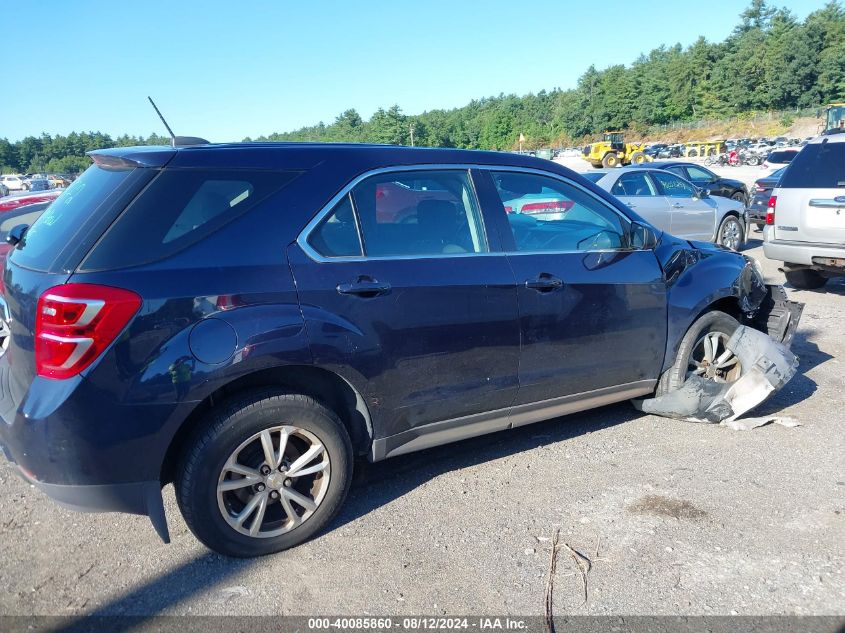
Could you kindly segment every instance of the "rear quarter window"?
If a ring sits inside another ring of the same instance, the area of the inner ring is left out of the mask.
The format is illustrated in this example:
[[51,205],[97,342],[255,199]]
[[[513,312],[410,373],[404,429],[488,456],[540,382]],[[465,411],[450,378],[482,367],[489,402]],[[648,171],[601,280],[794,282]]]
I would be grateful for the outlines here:
[[791,162],[781,176],[778,186],[782,188],[845,188],[845,142],[827,142],[808,144],[801,151]]
[[214,170],[172,169],[163,170],[116,220],[82,263],[81,269],[85,271],[125,268],[163,259],[197,242],[248,211],[265,199],[290,183],[300,172],[236,170]]

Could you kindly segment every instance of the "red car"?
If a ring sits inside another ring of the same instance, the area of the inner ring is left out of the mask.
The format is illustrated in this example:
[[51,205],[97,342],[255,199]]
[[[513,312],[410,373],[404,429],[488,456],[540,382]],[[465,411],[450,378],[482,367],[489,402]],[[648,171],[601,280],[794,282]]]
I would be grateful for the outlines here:
[[22,206],[44,202],[51,202],[63,192],[61,191],[45,191],[27,195],[10,197],[0,201],[0,213],[8,212]]

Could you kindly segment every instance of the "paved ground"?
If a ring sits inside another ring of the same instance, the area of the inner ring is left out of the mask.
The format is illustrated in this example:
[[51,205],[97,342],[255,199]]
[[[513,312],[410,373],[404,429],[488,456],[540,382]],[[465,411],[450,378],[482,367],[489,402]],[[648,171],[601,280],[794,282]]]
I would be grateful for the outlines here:
[[[807,304],[794,348],[801,358],[800,375],[757,412],[781,411],[803,422],[797,429],[769,425],[746,433],[646,416],[623,404],[455,444],[365,467],[359,476],[343,513],[324,535],[292,551],[253,561],[233,561],[211,554],[196,542],[178,515],[171,489],[165,491],[173,544],[161,545],[145,518],[121,515],[84,515],[62,510],[15,476],[6,462],[0,462],[0,614],[335,614],[482,613],[541,614],[552,533],[560,528],[561,540],[594,559],[586,605],[574,562],[564,551],[559,558],[554,603],[559,614],[845,614],[845,405],[843,317],[845,282],[835,282],[822,292],[789,290],[789,295]],[[769,279],[783,282],[774,262],[763,261]],[[759,242],[752,242],[748,253],[763,259]]]

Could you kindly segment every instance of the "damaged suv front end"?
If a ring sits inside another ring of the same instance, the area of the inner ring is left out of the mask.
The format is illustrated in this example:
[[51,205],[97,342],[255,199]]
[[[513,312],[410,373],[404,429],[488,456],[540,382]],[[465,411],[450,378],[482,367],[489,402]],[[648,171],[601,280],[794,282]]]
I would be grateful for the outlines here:
[[[789,351],[803,310],[803,304],[789,300],[781,286],[766,284],[760,266],[754,259],[706,242],[690,242],[664,234],[656,251],[664,271],[668,301],[668,334],[663,376],[655,397],[635,402],[636,407],[648,413],[692,421],[716,423],[733,420],[757,405],[789,381],[797,369],[797,358]],[[738,327],[725,338],[718,354],[713,348],[717,344],[705,339],[703,345],[711,357],[694,360],[684,349],[684,340],[695,334],[697,322],[715,311],[722,312],[738,321]],[[742,372],[733,380],[727,380],[712,369],[729,358]]]

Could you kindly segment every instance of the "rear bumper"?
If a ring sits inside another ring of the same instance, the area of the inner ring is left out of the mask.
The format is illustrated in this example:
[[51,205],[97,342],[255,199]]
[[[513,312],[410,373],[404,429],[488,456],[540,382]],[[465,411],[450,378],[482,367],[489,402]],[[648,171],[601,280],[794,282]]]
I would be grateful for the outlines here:
[[823,244],[782,240],[770,240],[771,228],[766,226],[763,247],[765,256],[771,259],[781,261],[786,263],[799,264],[807,266],[814,266],[813,258],[823,258],[840,259],[845,258],[845,245]]
[[153,481],[113,484],[87,485],[53,484],[37,480],[15,462],[11,453],[5,445],[0,444],[3,453],[23,479],[34,486],[59,505],[72,510],[84,512],[121,512],[149,516],[157,533],[168,544],[169,539],[159,481]]

